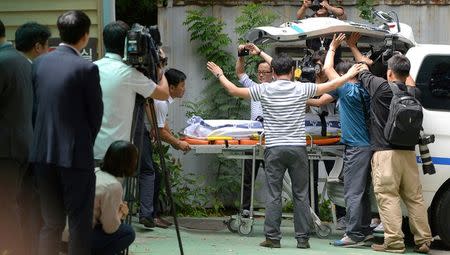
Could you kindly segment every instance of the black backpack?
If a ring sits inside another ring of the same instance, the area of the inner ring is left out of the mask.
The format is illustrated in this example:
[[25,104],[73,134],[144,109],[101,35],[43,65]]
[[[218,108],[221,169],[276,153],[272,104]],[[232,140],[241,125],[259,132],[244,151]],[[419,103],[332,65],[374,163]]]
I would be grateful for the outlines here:
[[384,136],[390,144],[400,146],[414,146],[418,144],[423,118],[422,106],[418,99],[415,98],[414,87],[407,86],[408,92],[400,90],[396,84],[390,82],[390,86],[393,93],[393,97],[390,106],[388,119],[385,127],[384,128]]

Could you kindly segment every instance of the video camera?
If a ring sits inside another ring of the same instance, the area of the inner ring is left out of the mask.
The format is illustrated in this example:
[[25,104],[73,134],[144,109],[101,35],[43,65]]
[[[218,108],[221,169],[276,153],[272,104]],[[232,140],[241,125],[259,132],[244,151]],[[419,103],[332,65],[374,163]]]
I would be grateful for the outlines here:
[[127,34],[125,41],[124,62],[136,68],[149,78],[156,82],[157,82],[157,68],[161,61],[159,53],[159,48],[161,45],[161,38],[159,30],[156,26],[146,27],[139,24],[135,23]]
[[322,7],[321,4],[323,0],[313,0],[309,8],[315,12],[316,12]]
[[305,54],[301,61],[299,66],[301,70],[300,82],[304,82],[315,83],[316,70],[316,66],[314,62],[313,61],[313,55],[312,51],[306,48],[305,47],[304,52]]

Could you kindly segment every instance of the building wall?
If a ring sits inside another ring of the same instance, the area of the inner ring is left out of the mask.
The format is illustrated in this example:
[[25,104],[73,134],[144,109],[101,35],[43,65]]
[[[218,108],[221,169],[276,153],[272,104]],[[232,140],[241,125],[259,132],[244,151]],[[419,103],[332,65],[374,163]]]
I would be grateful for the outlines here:
[[34,0],[0,0],[0,17],[6,28],[6,34],[7,40],[14,40],[14,34],[16,30],[20,25],[30,21],[37,22],[41,24],[46,25],[50,28],[52,34],[51,38],[58,38],[59,36],[56,25],[58,16],[69,10],[83,10],[90,17],[92,25],[90,31],[90,37],[97,40],[98,57],[102,55],[102,48],[100,43],[102,40],[101,36],[102,20],[102,0],[79,0],[75,1],[71,0],[44,0],[40,1]]
[[[181,104],[186,101],[196,101],[202,97],[202,91],[207,84],[202,78],[206,71],[206,61],[198,57],[195,50],[199,45],[195,42],[190,42],[190,35],[183,23],[186,17],[186,11],[199,8],[206,3],[210,3],[212,1],[168,1],[167,7],[160,6],[158,13],[158,22],[162,35],[163,44],[169,58],[169,66],[180,69],[187,74],[186,91],[185,97],[172,105],[169,112],[169,125],[176,132],[181,131],[186,125],[186,110]],[[416,41],[420,43],[431,43],[450,44],[450,5],[427,4],[423,5],[397,5],[401,3],[406,3],[406,1],[385,1],[385,3],[374,6],[378,10],[388,11],[393,10],[398,13],[400,21],[412,25]],[[245,1],[220,1],[221,5],[207,6],[208,12],[213,15],[222,19],[227,25],[225,29],[233,41],[233,45],[228,50],[232,52],[236,50],[235,18],[240,14],[240,7],[235,5],[243,5]],[[216,168],[211,160],[212,156],[196,155],[192,152],[185,155],[174,150],[173,155],[181,159],[184,171],[206,176],[213,178]],[[269,3],[269,8],[279,15],[279,19],[273,24],[280,24],[295,18],[295,14],[299,6],[298,1],[264,1]],[[344,1],[345,10],[349,20],[364,22],[359,16],[359,12],[355,6],[355,1]],[[257,192],[255,201],[264,202],[262,192]],[[259,175],[257,189],[262,188],[263,173]],[[439,2],[449,4],[450,0]],[[420,0],[411,0],[415,2],[419,3]]]

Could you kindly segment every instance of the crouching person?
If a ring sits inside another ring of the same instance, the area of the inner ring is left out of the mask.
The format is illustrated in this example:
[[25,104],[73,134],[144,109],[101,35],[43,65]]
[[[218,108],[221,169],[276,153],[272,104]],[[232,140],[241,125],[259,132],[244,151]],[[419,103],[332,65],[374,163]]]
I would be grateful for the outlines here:
[[128,208],[126,202],[122,201],[123,191],[121,180],[124,177],[133,175],[137,165],[138,155],[137,148],[129,142],[125,141],[115,141],[109,147],[105,155],[103,165],[95,170],[96,180],[94,211],[94,227],[92,249],[92,254],[96,255],[117,254],[129,247],[135,238],[135,232],[131,226],[121,222],[128,214]]

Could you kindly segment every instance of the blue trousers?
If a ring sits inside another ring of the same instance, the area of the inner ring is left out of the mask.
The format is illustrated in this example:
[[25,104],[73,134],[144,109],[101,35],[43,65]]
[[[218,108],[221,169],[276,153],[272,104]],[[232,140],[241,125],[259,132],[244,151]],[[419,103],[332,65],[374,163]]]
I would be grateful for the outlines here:
[[92,252],[93,255],[114,255],[119,253],[127,248],[132,244],[135,239],[135,233],[132,227],[129,225],[122,223],[117,231],[111,234],[105,233],[101,225],[97,225],[94,229],[93,233]]

